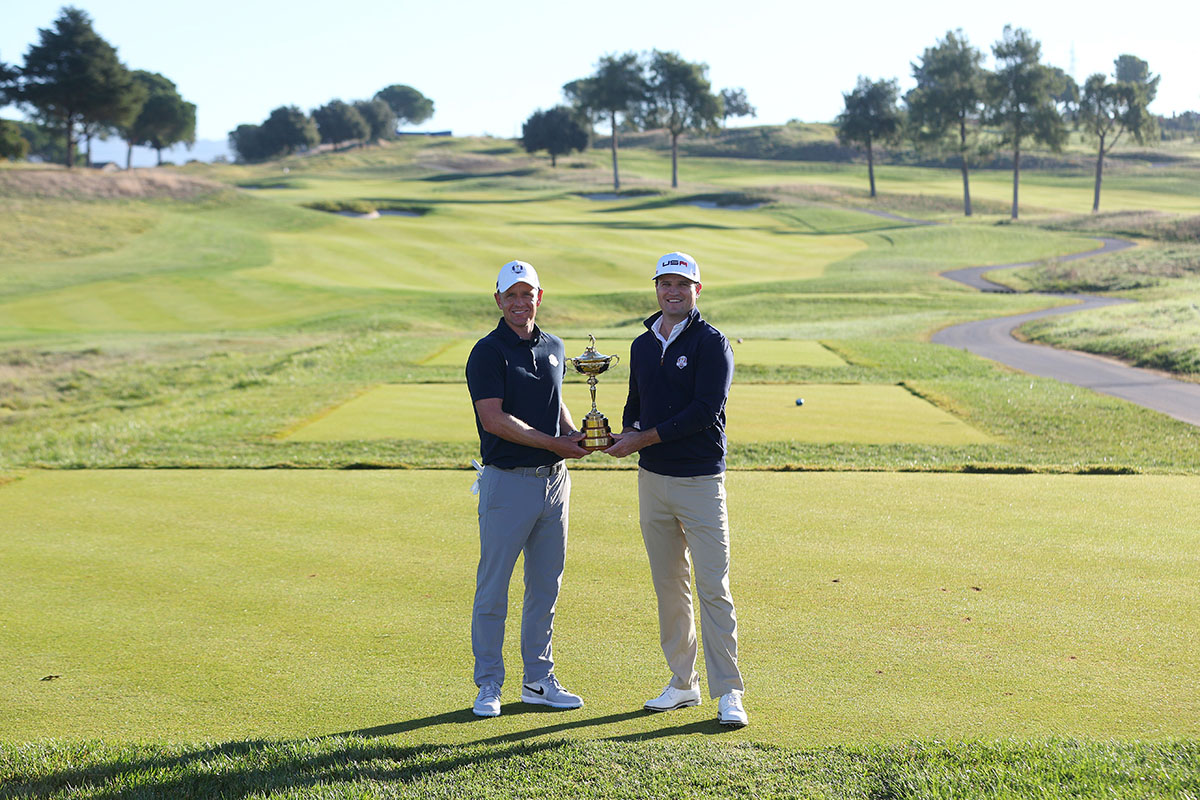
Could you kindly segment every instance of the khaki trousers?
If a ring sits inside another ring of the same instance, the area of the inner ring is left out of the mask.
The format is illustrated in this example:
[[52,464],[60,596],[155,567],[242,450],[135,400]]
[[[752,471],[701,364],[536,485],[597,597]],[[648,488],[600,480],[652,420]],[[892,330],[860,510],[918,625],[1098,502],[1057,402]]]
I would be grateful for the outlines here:
[[694,565],[709,693],[712,698],[744,688],[737,662],[737,620],[729,585],[730,548],[724,474],[694,477],[668,477],[639,468],[638,475],[640,523],[657,598],[661,646],[673,676],[670,685],[683,690],[697,685],[699,681],[695,668],[698,652],[691,591],[691,570]]

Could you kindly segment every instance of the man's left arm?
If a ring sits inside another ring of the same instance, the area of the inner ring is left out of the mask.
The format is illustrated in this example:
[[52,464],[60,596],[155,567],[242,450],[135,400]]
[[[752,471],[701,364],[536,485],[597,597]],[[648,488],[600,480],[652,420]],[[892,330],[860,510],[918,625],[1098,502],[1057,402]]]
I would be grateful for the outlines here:
[[682,438],[715,425],[728,397],[734,366],[732,350],[724,337],[715,336],[702,344],[697,355],[695,391],[692,400],[678,414],[647,430],[633,431],[625,430],[605,452],[616,457],[624,457],[653,444]]
[[734,369],[733,352],[724,336],[712,336],[702,343],[697,354],[695,389],[692,399],[680,412],[656,426],[660,440],[667,442],[686,437],[716,424],[728,398]]

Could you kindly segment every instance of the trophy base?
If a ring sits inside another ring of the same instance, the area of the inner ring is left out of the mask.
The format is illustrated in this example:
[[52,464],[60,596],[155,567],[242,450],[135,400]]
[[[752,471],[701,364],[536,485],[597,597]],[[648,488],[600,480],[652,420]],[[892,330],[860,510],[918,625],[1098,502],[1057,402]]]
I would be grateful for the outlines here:
[[585,417],[582,431],[585,435],[585,439],[579,443],[582,448],[591,452],[606,449],[614,443],[607,418],[599,414],[593,417],[591,412]]

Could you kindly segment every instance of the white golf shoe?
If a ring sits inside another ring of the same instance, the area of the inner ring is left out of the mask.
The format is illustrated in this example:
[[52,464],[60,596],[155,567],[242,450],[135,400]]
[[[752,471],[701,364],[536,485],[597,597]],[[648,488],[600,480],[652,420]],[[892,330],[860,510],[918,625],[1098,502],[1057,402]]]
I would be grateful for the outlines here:
[[701,704],[701,694],[698,686],[687,689],[678,689],[672,686],[668,685],[659,696],[645,703],[644,709],[653,712],[663,712]]
[[718,698],[718,722],[722,725],[732,727],[745,727],[748,723],[748,716],[743,706],[742,699],[742,691],[734,690]]
[[480,717],[495,717],[500,715],[501,711],[500,695],[501,691],[499,684],[489,682],[482,685],[473,706],[473,713]]
[[521,698],[522,702],[526,703],[544,705],[560,709],[573,709],[582,707],[584,703],[581,697],[568,691],[560,685],[553,673],[544,679],[536,682],[523,684]]

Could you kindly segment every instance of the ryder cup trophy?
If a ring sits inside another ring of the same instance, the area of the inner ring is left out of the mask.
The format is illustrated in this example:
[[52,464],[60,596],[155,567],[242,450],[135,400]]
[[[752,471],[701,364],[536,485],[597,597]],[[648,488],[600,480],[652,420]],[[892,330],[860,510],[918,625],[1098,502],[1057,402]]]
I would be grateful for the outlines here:
[[592,400],[592,409],[584,418],[582,431],[585,435],[585,439],[579,445],[590,452],[607,448],[614,443],[607,418],[596,409],[596,392],[597,376],[619,361],[619,357],[615,355],[602,355],[596,351],[594,335],[589,334],[589,344],[581,356],[568,358],[578,372],[587,376]]

